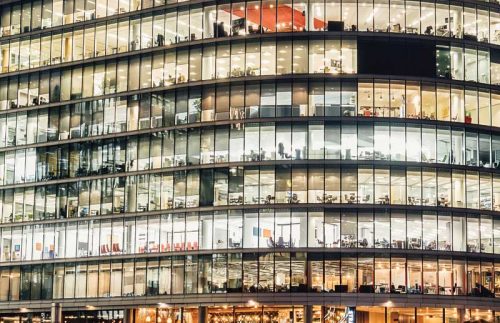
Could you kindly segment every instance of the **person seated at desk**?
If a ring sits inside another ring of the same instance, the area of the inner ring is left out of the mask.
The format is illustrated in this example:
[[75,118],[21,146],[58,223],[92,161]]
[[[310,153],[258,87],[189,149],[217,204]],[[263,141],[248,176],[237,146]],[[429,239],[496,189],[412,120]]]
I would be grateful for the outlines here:
[[278,242],[274,244],[277,247],[283,248],[287,246],[287,244],[285,244],[285,242],[283,238],[284,237],[279,237],[278,240]]
[[435,250],[437,246],[436,241],[432,241],[428,242],[426,246],[425,245],[425,250]]
[[383,196],[385,197],[379,197],[378,200],[379,200],[379,204],[389,204],[390,200],[388,195]]
[[266,152],[262,149],[264,148],[260,148],[260,152],[259,156],[260,154],[260,159],[261,161],[266,159]]
[[256,152],[253,150],[250,151],[250,156],[249,156],[251,161],[259,161],[260,159],[260,154]]
[[448,198],[442,195],[438,198],[437,205],[440,206],[448,207],[449,203]]
[[350,193],[349,195],[345,194],[345,199],[348,204],[352,204],[356,202],[357,202],[356,195],[355,193]]
[[329,194],[324,193],[323,199],[324,203],[326,203],[330,204],[336,201],[337,200],[337,196],[333,196]]
[[421,286],[417,283],[414,283],[416,284],[412,287],[409,287],[408,289],[408,293],[413,294],[421,294],[422,292]]
[[408,247],[411,249],[420,249],[421,245],[421,243],[420,239],[416,238],[410,238],[408,241]]
[[377,247],[384,248],[388,248],[389,246],[389,242],[384,238],[381,240],[377,239],[375,242],[375,246]]
[[354,236],[352,235],[346,235],[342,238],[341,242],[341,246],[347,248],[351,248],[355,247],[355,243]]
[[289,201],[287,202],[294,204],[300,203],[300,199],[299,201],[298,196],[296,193],[293,193],[291,197],[289,197]]
[[267,245],[269,248],[273,248],[275,247],[275,243],[272,237],[269,237],[268,241],[267,239]]
[[404,246],[404,241],[400,240],[392,240],[392,245],[391,243],[392,248],[400,249],[404,249],[405,245]]
[[187,81],[186,77],[182,74],[179,74],[178,78],[177,79],[177,83],[183,83]]
[[164,46],[164,36],[161,34],[157,34],[156,45],[159,46]]
[[279,142],[278,145],[278,155],[279,155],[281,159],[288,159],[290,157],[289,154],[286,153],[285,150],[284,144],[281,142]]
[[267,195],[266,200],[265,198],[264,204],[269,204],[273,203],[273,202],[275,199],[275,197],[270,195]]

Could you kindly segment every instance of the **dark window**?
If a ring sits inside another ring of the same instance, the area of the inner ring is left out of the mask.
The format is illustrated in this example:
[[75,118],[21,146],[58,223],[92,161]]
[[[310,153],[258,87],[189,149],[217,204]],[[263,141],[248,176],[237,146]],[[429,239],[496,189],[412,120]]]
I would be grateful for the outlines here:
[[435,77],[436,60],[435,53],[435,43],[427,41],[402,40],[377,39],[365,37],[360,37],[358,40],[358,74],[404,75],[408,76]]

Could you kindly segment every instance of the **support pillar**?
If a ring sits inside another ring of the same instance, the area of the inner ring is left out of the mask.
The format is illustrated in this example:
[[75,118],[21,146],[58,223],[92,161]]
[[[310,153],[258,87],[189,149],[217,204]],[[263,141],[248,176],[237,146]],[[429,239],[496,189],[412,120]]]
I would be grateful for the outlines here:
[[198,309],[198,323],[203,323],[207,322],[207,307],[205,306],[199,306]]
[[[458,312],[457,315],[458,322],[465,322],[466,320],[466,314],[465,309],[461,308],[457,309]],[[470,318],[467,319],[470,320]]]
[[62,307],[60,303],[52,303],[51,306],[51,323],[61,323],[62,321]]
[[133,309],[124,309],[123,318],[123,323],[132,323],[133,321]]
[[311,305],[305,305],[304,308],[304,323],[312,323],[313,321],[313,306]]

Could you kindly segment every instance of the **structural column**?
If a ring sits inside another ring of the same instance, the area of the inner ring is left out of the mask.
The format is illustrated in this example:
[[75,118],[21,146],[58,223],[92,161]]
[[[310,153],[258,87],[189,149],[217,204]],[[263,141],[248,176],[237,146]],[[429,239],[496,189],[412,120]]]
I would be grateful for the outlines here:
[[[466,321],[465,319],[466,315],[465,310],[466,309],[460,308],[456,310],[458,311],[457,316],[458,322],[462,322]],[[472,318],[468,318],[469,321]]]
[[313,306],[311,305],[305,305],[304,308],[304,323],[312,323],[313,321]]
[[199,306],[198,309],[198,323],[203,323],[207,322],[207,307],[205,306]]
[[61,323],[62,321],[62,307],[60,303],[52,303],[51,306],[51,323]]
[[123,318],[123,323],[132,323],[133,321],[133,310],[131,309],[124,309]]

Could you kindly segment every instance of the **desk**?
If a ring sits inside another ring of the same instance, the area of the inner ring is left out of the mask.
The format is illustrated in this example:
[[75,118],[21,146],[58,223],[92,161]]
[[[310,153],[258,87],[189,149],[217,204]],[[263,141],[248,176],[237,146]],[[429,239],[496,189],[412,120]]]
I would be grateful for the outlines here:
[[448,30],[446,25],[442,25],[444,26],[439,26],[436,30],[436,35],[438,36],[447,37],[451,36],[451,34],[450,30]]
[[408,205],[417,205],[417,203],[418,199],[414,197],[410,196],[408,196],[407,201],[408,201]]
[[386,197],[379,197],[378,200],[378,204],[389,204],[390,202],[389,198],[387,197],[389,196],[384,196]]
[[408,248],[411,249],[421,249],[422,245],[421,240],[416,238],[410,238],[408,242]]
[[420,288],[412,287],[410,288],[408,288],[408,293],[411,294],[421,294],[421,292]]
[[393,248],[400,249],[404,249],[405,247],[405,241],[401,240],[393,240],[391,246]]
[[346,194],[344,195],[345,201],[346,202],[349,204],[358,203],[359,201],[355,193],[351,193],[348,195]]
[[381,240],[376,240],[375,243],[375,248],[389,248],[389,242],[387,240],[383,239],[383,240],[379,241]]
[[467,244],[467,252],[479,252],[478,244],[476,243],[471,243]]
[[373,115],[372,111],[372,107],[370,106],[361,106],[360,108],[360,112],[358,114],[359,116],[370,117]]
[[341,247],[350,248],[355,248],[356,246],[356,241],[354,235],[342,235],[341,238]]
[[338,198],[337,196],[333,196],[329,194],[324,194],[322,201],[324,203],[331,204],[335,202]]
[[427,198],[423,199],[425,198],[418,198],[416,199],[417,205],[428,205],[429,203],[429,199]]
[[389,293],[389,285],[386,283],[375,284],[375,290],[379,293]]
[[230,241],[229,247],[234,248],[239,248],[241,247],[241,243],[239,242],[232,242]]
[[418,30],[418,28],[409,26],[407,26],[406,29],[406,33],[417,34]]
[[427,250],[436,250],[437,245],[436,241],[432,240],[434,241],[425,242],[424,240],[424,249]]
[[449,202],[448,198],[444,197],[440,197],[439,199],[438,197],[437,204],[438,206],[442,206],[447,207],[449,206]]

